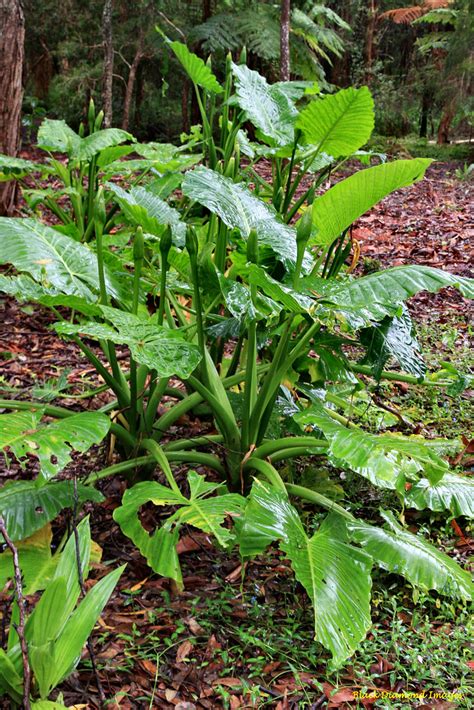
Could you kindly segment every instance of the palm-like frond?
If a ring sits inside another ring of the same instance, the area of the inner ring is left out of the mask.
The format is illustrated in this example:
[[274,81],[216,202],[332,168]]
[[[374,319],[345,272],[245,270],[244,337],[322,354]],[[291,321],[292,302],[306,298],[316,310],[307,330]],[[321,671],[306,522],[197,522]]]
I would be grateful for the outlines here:
[[[226,51],[235,51],[245,45],[250,52],[266,62],[278,61],[280,54],[280,20],[278,6],[271,4],[258,4],[243,12],[229,11],[217,14],[192,29],[188,40],[200,42],[205,52]],[[350,32],[350,26],[332,10],[323,5],[307,3],[302,11],[297,8],[293,10],[291,18],[291,56],[293,71],[306,79],[324,81],[324,74],[321,64],[321,60],[331,63],[331,55],[342,56],[344,45],[337,33],[330,25]]]
[[452,0],[425,0],[420,4],[407,7],[389,10],[379,15],[379,19],[388,19],[398,24],[410,24],[419,18],[433,10],[435,10],[448,7]]
[[238,49],[242,44],[242,38],[241,34],[236,27],[236,17],[231,13],[220,13],[211,17],[206,21],[193,28],[189,34],[189,39],[191,43],[200,42],[204,50],[210,53],[222,50],[226,51]]

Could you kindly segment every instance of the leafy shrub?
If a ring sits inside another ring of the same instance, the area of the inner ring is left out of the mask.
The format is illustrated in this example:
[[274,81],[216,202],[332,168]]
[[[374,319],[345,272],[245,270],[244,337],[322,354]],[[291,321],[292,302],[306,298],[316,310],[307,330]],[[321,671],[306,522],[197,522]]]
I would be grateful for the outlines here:
[[[332,467],[351,470],[380,488],[394,491],[402,504],[472,516],[472,481],[450,472],[444,454],[457,443],[367,430],[352,412],[365,387],[360,375],[449,385],[449,370],[441,378],[427,374],[404,302],[416,292],[454,286],[466,297],[474,295],[473,281],[424,266],[403,266],[354,278],[358,249],[351,235],[351,224],[386,195],[420,180],[431,161],[422,158],[387,163],[363,149],[374,127],[373,100],[366,86],[323,96],[307,82],[268,83],[260,74],[228,59],[224,85],[214,76],[211,67],[180,43],[166,40],[194,87],[203,125],[184,146],[130,143],[131,137],[116,129],[100,130],[100,120],[91,108],[88,136],[74,133],[63,122],[44,122],[39,141],[50,154],[45,168],[2,158],[3,176],[22,179],[40,169],[60,175],[71,209],[58,204],[54,194],[39,195],[63,223],[52,228],[35,219],[0,220],[4,262],[14,265],[17,273],[0,277],[3,291],[56,309],[56,333],[74,340],[117,399],[101,411],[120,410],[121,416],[111,427],[124,455],[123,461],[88,477],[89,486],[105,477],[158,464],[164,482],[143,480],[127,490],[114,517],[156,572],[182,582],[176,545],[183,523],[211,532],[222,547],[238,545],[243,558],[253,557],[275,542],[286,555],[315,607],[315,636],[332,654],[335,668],[354,652],[370,625],[371,568],[374,564],[403,575],[415,585],[467,600],[472,594],[469,575],[420,536],[408,531],[391,511],[380,511],[380,527],[358,519],[320,490],[286,478],[278,463],[296,457],[316,455]],[[173,425],[188,411],[204,411],[212,415],[216,433],[184,439],[170,439]],[[289,496],[306,500],[330,512],[316,531],[309,536]],[[152,535],[142,527],[138,511],[147,502],[176,509]],[[183,462],[215,470],[212,481],[190,469],[184,494],[174,477],[172,465]],[[320,193],[326,180],[351,157],[368,166]],[[43,413],[68,419],[72,412],[44,405]],[[129,348],[129,368],[117,359],[116,346]],[[262,158],[272,167],[269,181],[258,169]],[[365,352],[363,362],[350,361],[347,352]],[[68,154],[66,167],[52,156],[56,150]],[[58,305],[74,309],[72,317],[62,317]],[[19,403],[3,400],[2,406],[16,409]],[[404,372],[385,370],[395,361]],[[117,177],[126,177],[126,188],[117,184]]]

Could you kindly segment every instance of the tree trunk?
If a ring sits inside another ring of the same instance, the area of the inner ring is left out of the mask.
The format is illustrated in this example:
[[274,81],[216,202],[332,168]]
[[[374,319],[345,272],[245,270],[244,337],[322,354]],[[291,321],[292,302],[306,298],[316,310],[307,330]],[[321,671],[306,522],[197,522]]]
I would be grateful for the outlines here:
[[[0,152],[15,157],[18,151],[20,140],[20,121],[23,92],[22,79],[24,52],[24,15],[21,0],[0,0]],[[0,183],[0,215],[12,215],[15,206],[16,190],[16,183],[12,182]]]
[[289,43],[290,23],[290,18],[291,0],[281,0],[280,33],[280,81],[290,81],[290,47]]
[[122,129],[128,132],[130,117],[130,112],[138,67],[143,58],[143,40],[144,42],[143,34],[139,37],[138,46],[134,58],[130,66],[124,100],[123,116],[122,123]]
[[206,22],[211,16],[212,15],[212,11],[211,0],[203,0],[202,5],[202,22]]
[[112,21],[113,0],[105,0],[102,17],[102,30],[104,46],[104,58],[102,88],[102,99],[104,115],[104,120],[103,125],[105,129],[112,125],[113,107],[112,101],[114,53],[113,46]]
[[440,121],[438,129],[437,140],[438,145],[449,143],[449,131],[453,120],[455,115],[455,101],[451,100],[443,107],[442,115]]
[[432,98],[430,91],[425,90],[422,96],[422,100],[420,120],[420,127],[419,134],[420,138],[427,138],[428,120],[428,116]]
[[377,5],[376,0],[370,0],[365,46],[365,80],[368,85],[370,85],[372,78],[372,70],[375,58],[375,44],[374,46],[375,29],[377,18]]

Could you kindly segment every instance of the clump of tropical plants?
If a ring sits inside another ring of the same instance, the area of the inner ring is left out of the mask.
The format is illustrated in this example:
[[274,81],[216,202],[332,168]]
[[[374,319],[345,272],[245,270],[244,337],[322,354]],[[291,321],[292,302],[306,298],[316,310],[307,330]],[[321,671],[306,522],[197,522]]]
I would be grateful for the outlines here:
[[[38,138],[49,157],[43,165],[1,157],[2,177],[21,181],[32,214],[28,218],[0,219],[1,262],[11,267],[0,276],[2,292],[51,308],[58,336],[73,340],[95,369],[113,398],[104,407],[81,413],[39,402],[3,399],[1,446],[22,462],[32,453],[40,462],[37,480],[12,482],[0,492],[0,511],[15,542],[20,545],[71,504],[69,481],[57,477],[69,461],[71,450],[83,451],[112,434],[123,460],[85,478],[76,491],[81,500],[101,497],[94,486],[106,478],[125,473],[131,483],[113,517],[156,572],[183,584],[176,547],[183,524],[209,533],[223,549],[237,546],[244,560],[263,553],[270,544],[278,544],[313,603],[315,637],[331,654],[335,669],[353,653],[370,628],[371,571],[374,565],[404,576],[414,585],[464,599],[472,598],[471,577],[456,562],[406,527],[395,510],[381,510],[377,526],[351,514],[336,496],[340,489],[325,478],[302,478],[282,463],[309,456],[339,484],[338,471],[351,470],[377,487],[394,492],[402,506],[472,515],[472,481],[450,471],[446,456],[459,442],[392,433],[386,411],[381,407],[376,430],[366,415],[367,380],[393,379],[446,387],[464,381],[456,369],[427,373],[405,301],[416,292],[454,286],[466,297],[474,296],[473,281],[430,267],[407,265],[356,277],[359,248],[351,233],[351,224],[388,194],[422,179],[430,159],[388,161],[363,149],[374,127],[373,101],[367,86],[323,96],[312,82],[268,82],[259,74],[229,56],[223,85],[210,66],[181,43],[164,38],[193,85],[202,120],[183,147],[137,143],[121,130],[100,128],[100,117],[91,106],[88,130],[77,133],[60,121],[44,120]],[[213,423],[212,431],[192,438],[175,438],[175,424],[189,411]],[[301,499],[328,513],[316,530],[308,534],[294,502]],[[173,510],[152,534],[141,525],[140,508],[149,503]],[[30,188],[36,173],[59,176],[64,190]],[[352,158],[361,168],[327,188],[328,179]],[[173,472],[174,464],[190,465],[184,484]],[[56,215],[57,224],[48,227],[41,217],[45,207]],[[270,165],[271,177],[259,167]]]

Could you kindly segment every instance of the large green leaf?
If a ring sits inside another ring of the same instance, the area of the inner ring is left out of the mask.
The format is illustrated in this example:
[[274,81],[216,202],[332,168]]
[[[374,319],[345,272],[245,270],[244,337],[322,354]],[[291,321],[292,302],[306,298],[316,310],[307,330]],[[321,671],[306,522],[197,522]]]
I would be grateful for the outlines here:
[[[74,534],[70,535],[59,556],[54,574],[53,580],[64,579],[66,588],[66,600],[62,607],[55,612],[65,621],[75,607],[81,591],[81,587],[78,569],[78,556],[80,560],[81,571],[83,580],[87,579],[89,573],[92,544],[91,538],[89,517],[87,516],[77,525],[78,553],[76,549],[76,538]],[[36,620],[36,609],[28,621],[27,632],[30,624],[36,627],[41,623]]]
[[207,64],[199,57],[190,51],[186,45],[178,41],[168,42],[168,44],[183,67],[193,83],[213,93],[218,94],[222,93],[223,89],[215,76]]
[[[0,240],[2,247],[0,254],[0,263],[12,263],[19,271],[27,272],[38,282],[48,288],[53,288],[65,294],[78,296],[95,303],[99,289],[97,259],[95,253],[86,246],[33,219],[24,219],[0,217]],[[106,267],[106,283],[108,292],[117,299],[121,296],[120,289]]]
[[388,525],[388,529],[372,526],[360,520],[355,520],[347,524],[352,538],[360,544],[367,553],[385,569],[405,576],[409,581],[426,589],[435,589],[444,594],[468,599],[472,599],[473,587],[470,574],[462,569],[455,561],[435,548],[420,536],[412,534],[397,523],[392,513],[381,510],[381,515]]
[[25,274],[13,277],[7,277],[0,273],[0,292],[8,294],[15,297],[20,302],[29,301],[39,303],[46,306],[64,306],[89,316],[100,314],[100,309],[98,305],[92,303],[81,297],[72,295],[66,295],[55,289],[46,287],[38,283]]
[[70,335],[80,333],[97,340],[106,339],[118,344],[123,344],[128,346],[134,359],[139,363],[157,371],[158,377],[168,377],[176,375],[185,379],[194,371],[201,359],[201,354],[198,346],[188,342],[180,331],[158,325],[158,315],[149,317],[130,314],[117,309],[102,306],[101,310],[110,325],[92,321],[77,325],[65,322],[55,324],[55,328],[58,333],[64,335]]
[[250,264],[248,268],[248,274],[249,282],[260,289],[270,298],[284,306],[286,310],[295,313],[308,312],[314,304],[313,300],[304,296],[278,281],[269,276],[265,270],[255,264]]
[[[190,470],[188,477],[190,492],[189,499],[156,482],[143,482],[126,491],[122,500],[122,505],[114,511],[114,518],[119,524],[124,534],[131,538],[152,569],[157,573],[174,579],[181,585],[182,577],[176,547],[180,527],[184,524],[190,525],[213,535],[224,548],[234,539],[230,530],[222,525],[228,516],[239,515],[245,499],[236,494],[226,494],[219,496],[205,497],[216,490],[219,484],[206,483],[205,478]],[[149,501],[158,506],[180,506],[176,513],[167,518],[162,527],[151,534],[144,529],[138,516],[139,509]]]
[[312,239],[313,243],[329,245],[345,230],[362,215],[390,193],[400,188],[408,186],[421,179],[432,160],[419,158],[411,160],[398,160],[391,163],[379,165],[359,171],[347,178],[339,182],[321,196],[316,198],[313,204],[313,217],[314,235]]
[[98,582],[88,593],[67,621],[54,645],[50,662],[52,672],[49,680],[50,690],[70,674],[80,660],[82,649],[125,568],[124,564],[112,572]]
[[269,85],[264,77],[244,65],[232,64],[232,69],[235,79],[236,102],[245,113],[246,118],[257,128],[259,137],[272,146],[278,147],[292,144],[294,140],[294,123],[298,113],[292,101],[280,85]]
[[260,243],[268,245],[285,263],[293,263],[296,259],[296,238],[294,229],[282,223],[273,208],[260,200],[247,188],[207,168],[201,166],[187,173],[182,186],[183,192],[192,199],[200,203],[219,216],[228,227],[239,229],[243,237],[248,237],[252,229],[256,230]]
[[32,710],[70,710],[70,706],[66,706],[61,703],[55,701],[43,700],[38,700],[32,702],[30,706]]
[[119,186],[109,183],[108,187],[115,195],[126,217],[132,224],[142,226],[144,231],[161,237],[165,229],[166,225],[170,225],[177,245],[184,245],[186,226],[181,220],[179,212],[150,190],[143,187],[134,187],[128,192]]
[[33,455],[39,459],[41,478],[47,480],[58,474],[71,460],[70,454],[72,450],[85,452],[94,444],[100,443],[107,433],[110,427],[110,420],[108,416],[99,412],[85,412],[73,415],[67,418],[49,423],[40,423],[45,410],[39,409],[32,411],[21,411],[0,415],[0,449],[8,449],[21,461],[26,458],[27,454]]
[[296,577],[306,590],[313,604],[315,638],[332,652],[334,667],[340,666],[347,657],[351,655],[365,636],[370,625],[370,574],[372,562],[370,557],[343,541],[333,523],[328,518],[311,538],[306,535],[297,512],[285,494],[256,479],[252,489],[239,537],[242,556],[252,556],[263,551],[270,542],[278,540],[281,548],[290,560]]
[[[62,509],[73,506],[74,502],[73,481],[50,482],[40,487],[33,481],[14,481],[5,484],[0,490],[0,515],[4,518],[7,530],[13,541],[24,540],[55,518]],[[78,498],[80,503],[89,500],[96,502],[103,500],[103,495],[92,487],[78,484]]]
[[33,172],[46,172],[48,168],[46,165],[33,163],[32,161],[1,154],[0,157],[0,182],[7,181],[13,179],[19,179]]
[[334,420],[319,407],[315,405],[294,416],[298,424],[315,426],[322,431],[329,443],[329,452],[337,459],[343,462],[353,470],[366,478],[379,487],[403,490],[406,476],[411,477],[421,470],[434,482],[440,479],[449,468],[448,463],[437,454],[433,447],[418,437],[407,437],[399,435],[383,434],[376,435],[368,433],[354,426],[350,428]]
[[426,371],[426,367],[422,358],[420,345],[417,340],[413,324],[408,309],[404,306],[401,314],[393,317],[388,316],[378,325],[363,330],[360,334],[361,343],[367,348],[363,363],[371,365],[374,376],[378,381],[387,362],[391,357],[395,358],[403,370],[423,380]]
[[[51,552],[52,534],[51,526],[49,523],[21,542],[16,542],[25,593],[32,594],[43,588],[52,577],[55,566],[54,559]],[[7,580],[13,578],[14,572],[11,552],[7,550],[0,555],[0,590],[2,590]]]
[[[190,168],[201,160],[202,156],[198,153],[190,153],[184,152],[186,146],[177,147],[173,144],[150,142],[143,144],[136,144],[133,150],[149,162],[149,166],[161,174],[184,170]],[[150,189],[150,183],[146,187]]]
[[454,275],[448,272],[426,266],[416,265],[408,265],[389,269],[361,277],[344,281],[329,280],[312,277],[305,278],[301,283],[302,289],[320,297],[324,300],[353,312],[365,314],[368,319],[380,320],[387,315],[393,315],[394,308],[419,291],[435,292],[447,286],[457,287],[466,298],[474,298],[474,279]]
[[82,161],[87,161],[105,149],[116,146],[126,141],[135,141],[134,137],[126,131],[116,128],[108,128],[96,132],[82,139],[78,144],[74,146],[70,154],[72,158]]
[[89,160],[95,155],[104,149],[112,147],[129,140],[135,140],[132,135],[120,129],[110,128],[98,131],[86,137],[82,138],[62,120],[47,119],[42,122],[38,132],[38,144],[40,148],[54,152],[62,152],[67,154],[72,158],[83,161]]
[[0,695],[7,695],[18,703],[21,702],[23,687],[22,677],[12,661],[3,648],[0,648]]
[[448,473],[436,483],[431,483],[428,479],[424,478],[414,484],[404,495],[407,504],[421,510],[427,507],[435,511],[449,510],[455,516],[463,515],[474,519],[474,478]]
[[374,108],[373,101],[369,88],[364,86],[358,89],[352,87],[313,101],[300,113],[296,125],[302,132],[306,143],[317,146],[318,152],[323,152],[336,158],[350,155],[360,148],[368,141],[374,126]]
[[39,147],[45,150],[56,152],[70,153],[80,145],[81,139],[79,135],[64,122],[66,121],[46,118],[42,123],[38,131],[37,142]]

